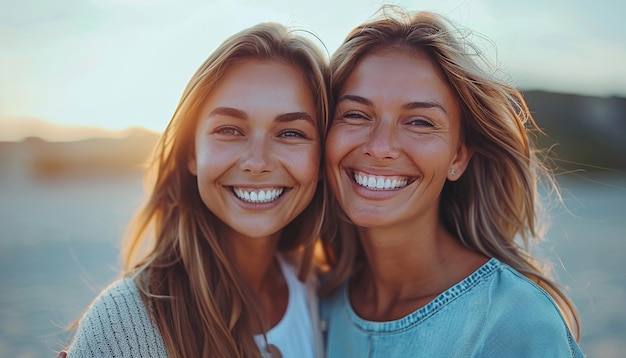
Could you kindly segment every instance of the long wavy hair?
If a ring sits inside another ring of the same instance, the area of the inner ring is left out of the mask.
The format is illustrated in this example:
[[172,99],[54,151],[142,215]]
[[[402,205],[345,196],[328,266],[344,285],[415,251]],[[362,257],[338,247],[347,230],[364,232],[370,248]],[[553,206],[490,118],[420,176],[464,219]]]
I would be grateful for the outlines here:
[[[529,251],[531,241],[542,240],[544,231],[539,220],[545,213],[539,199],[538,185],[546,185],[559,191],[553,176],[545,164],[545,156],[531,144],[531,137],[541,134],[520,92],[495,77],[494,69],[473,43],[468,40],[468,34],[443,17],[429,12],[408,13],[394,7],[384,7],[382,18],[362,24],[351,31],[331,59],[331,98],[336,98],[355,67],[363,57],[380,49],[394,48],[427,54],[455,95],[461,107],[461,140],[474,153],[465,172],[458,181],[445,183],[441,196],[439,212],[444,225],[463,245],[488,257],[493,257],[509,265],[533,280],[554,297],[578,340],[579,334],[579,319],[574,305],[550,278],[547,271]],[[322,237],[332,270],[328,273],[320,294],[327,295],[346,279],[367,263],[355,228],[343,212],[335,199],[331,197],[329,214],[343,220],[327,220]],[[334,114],[334,102],[330,111]]]
[[[316,45],[307,38],[278,24],[264,23],[235,34],[222,43],[197,70],[186,87],[171,120],[157,145],[154,158],[147,176],[149,195],[146,203],[138,212],[130,226],[123,248],[122,256],[126,275],[134,275],[144,300],[158,327],[171,357],[261,357],[254,339],[254,333],[264,332],[269,328],[255,296],[238,274],[227,247],[228,239],[219,234],[221,222],[204,205],[199,194],[195,177],[189,172],[187,163],[193,154],[195,131],[202,107],[211,93],[232,66],[251,59],[274,60],[292,65],[299,69],[314,97],[320,141],[324,141],[328,125],[328,61]],[[313,200],[302,213],[283,230],[277,251],[297,254],[300,260],[299,276],[302,281],[311,268],[314,242],[320,233],[326,199],[324,180],[320,180]]]

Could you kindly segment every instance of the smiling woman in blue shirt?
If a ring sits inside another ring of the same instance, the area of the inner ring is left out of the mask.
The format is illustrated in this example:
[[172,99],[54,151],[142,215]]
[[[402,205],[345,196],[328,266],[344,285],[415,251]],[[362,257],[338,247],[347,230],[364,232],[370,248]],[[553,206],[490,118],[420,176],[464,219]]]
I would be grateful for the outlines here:
[[328,216],[341,219],[330,221],[322,235],[331,269],[324,279],[322,317],[327,323],[327,357],[583,357],[577,342],[579,335],[578,315],[572,303],[548,276],[528,250],[529,241],[541,239],[538,183],[556,185],[530,139],[536,126],[520,92],[495,78],[492,70],[486,70],[480,54],[464,32],[439,15],[425,12],[410,14],[388,7],[383,17],[356,27],[331,58],[332,120],[326,143],[326,173],[334,196]]

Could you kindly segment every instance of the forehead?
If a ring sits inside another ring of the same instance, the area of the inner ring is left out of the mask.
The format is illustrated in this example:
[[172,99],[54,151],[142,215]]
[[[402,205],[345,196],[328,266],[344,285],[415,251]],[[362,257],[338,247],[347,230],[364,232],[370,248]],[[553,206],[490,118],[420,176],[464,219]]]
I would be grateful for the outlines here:
[[277,114],[291,112],[308,112],[313,118],[316,110],[313,94],[302,72],[297,66],[273,60],[259,60],[253,59],[237,64],[227,70],[215,87],[211,89],[203,106],[205,112],[217,106],[235,108],[250,114],[256,113]]
[[416,100],[436,100],[450,106],[458,106],[454,94],[441,75],[439,70],[425,53],[416,51],[392,48],[369,54],[360,59],[341,88],[340,95],[349,93],[373,99],[393,99],[409,102]]
[[250,59],[234,65],[227,69],[209,95],[218,95],[222,97],[229,97],[240,98],[246,95],[259,92],[279,92],[283,93],[294,92],[303,92],[312,97],[312,95],[304,75],[298,66],[274,60],[268,60]]

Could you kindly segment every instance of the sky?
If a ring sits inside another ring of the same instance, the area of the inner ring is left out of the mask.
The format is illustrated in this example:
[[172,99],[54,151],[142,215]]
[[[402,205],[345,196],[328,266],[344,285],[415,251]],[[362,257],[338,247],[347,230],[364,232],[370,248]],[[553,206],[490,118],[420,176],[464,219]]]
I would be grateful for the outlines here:
[[462,27],[471,29],[490,60],[509,75],[508,81],[519,89],[536,89],[597,96],[626,96],[626,5],[620,0],[589,1],[579,0],[527,0],[523,1],[479,0],[382,1],[342,0],[303,1],[299,0],[22,0],[0,0],[0,119],[23,120],[36,118],[62,125],[96,127],[115,130],[138,126],[161,132],[169,121],[187,81],[208,55],[228,36],[259,22],[274,21],[315,34],[330,54],[337,48],[349,30],[372,17],[383,3],[393,3],[410,10],[426,10],[441,13]]

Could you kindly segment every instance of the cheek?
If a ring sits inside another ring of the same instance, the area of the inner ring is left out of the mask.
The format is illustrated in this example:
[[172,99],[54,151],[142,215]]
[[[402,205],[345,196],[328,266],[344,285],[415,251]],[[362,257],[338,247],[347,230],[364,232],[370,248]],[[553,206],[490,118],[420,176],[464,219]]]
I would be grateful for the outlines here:
[[218,148],[213,147],[209,145],[200,145],[196,147],[195,160],[198,178],[201,183],[219,176],[226,168],[231,167],[237,152],[232,150],[221,150]]
[[216,164],[214,160],[209,162],[208,158],[210,157],[207,152],[203,151],[196,151],[196,159],[197,175],[200,180],[205,176],[211,172],[211,168]]
[[325,147],[325,153],[327,164],[328,170],[333,170],[332,165],[337,164],[340,160],[348,151],[348,149],[352,144],[346,140],[350,139],[354,139],[354,135],[347,133],[339,128],[333,127],[328,134]]
[[236,160],[246,148],[242,143],[230,142],[224,142],[209,140],[205,140],[204,142],[200,143],[196,146],[196,152],[198,157],[202,156],[206,165],[211,165],[212,162],[223,162]]
[[280,152],[277,154],[277,158],[283,158],[279,159],[291,175],[303,184],[317,183],[319,177],[319,173],[321,161],[320,147],[319,145],[306,148],[304,147],[300,148],[294,147],[281,148]]
[[419,138],[411,137],[406,137],[401,143],[402,148],[405,148],[405,153],[410,156],[413,162],[417,163],[421,166],[432,168],[431,170],[438,171],[442,170],[447,172],[447,168],[453,156],[451,149],[450,143],[439,137],[423,137]]
[[319,179],[320,175],[321,156],[320,149],[319,147],[315,152],[308,154],[306,160],[300,161],[301,171],[304,173],[311,183],[315,183],[316,184]]
[[343,158],[350,152],[347,145],[345,133],[340,130],[332,130],[328,133],[325,149],[325,156],[326,162],[325,164],[326,178],[330,188],[335,195],[339,195],[338,187],[341,176],[340,164]]

